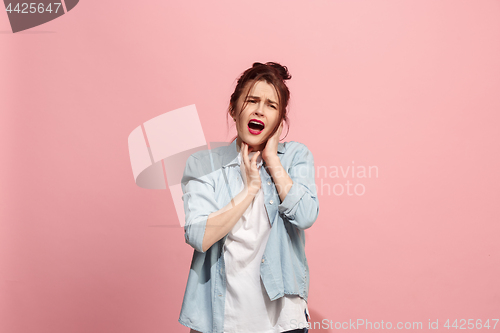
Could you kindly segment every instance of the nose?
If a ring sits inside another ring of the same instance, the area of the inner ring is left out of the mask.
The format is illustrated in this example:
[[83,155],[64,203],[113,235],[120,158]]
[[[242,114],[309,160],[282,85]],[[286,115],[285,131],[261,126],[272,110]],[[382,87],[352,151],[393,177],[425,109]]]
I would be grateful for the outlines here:
[[264,114],[264,103],[260,102],[262,103],[259,103],[255,111],[256,114],[260,116],[263,116]]

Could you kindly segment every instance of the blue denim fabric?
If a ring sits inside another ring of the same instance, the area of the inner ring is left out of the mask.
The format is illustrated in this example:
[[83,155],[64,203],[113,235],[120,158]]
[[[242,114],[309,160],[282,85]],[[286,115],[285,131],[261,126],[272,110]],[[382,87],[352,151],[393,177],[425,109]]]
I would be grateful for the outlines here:
[[[229,204],[232,198],[238,194],[243,182],[235,139],[230,145],[196,152],[188,158],[181,183],[186,220],[185,225],[185,241],[194,248],[193,256],[179,320],[181,324],[204,333],[223,333],[224,323],[225,290],[226,281],[223,248],[227,235],[203,252],[202,243],[208,216]],[[286,295],[298,295],[307,301],[309,286],[309,270],[304,250],[305,244],[304,229],[311,227],[316,220],[319,212],[319,205],[314,175],[314,164],[313,155],[305,145],[298,142],[293,141],[278,144],[278,156],[283,167],[294,182],[282,203],[266,164],[260,168],[260,173],[266,208],[271,225],[271,230],[262,260],[260,271],[265,290],[272,301]]]

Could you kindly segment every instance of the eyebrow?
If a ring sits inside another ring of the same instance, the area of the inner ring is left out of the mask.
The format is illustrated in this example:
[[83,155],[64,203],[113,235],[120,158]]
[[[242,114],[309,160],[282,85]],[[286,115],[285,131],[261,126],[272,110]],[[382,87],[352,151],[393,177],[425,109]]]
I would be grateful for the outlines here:
[[[260,100],[260,97],[249,95],[248,94],[247,99],[249,98],[256,99]],[[269,102],[269,103],[278,105],[278,103],[273,101],[269,99],[266,100]]]

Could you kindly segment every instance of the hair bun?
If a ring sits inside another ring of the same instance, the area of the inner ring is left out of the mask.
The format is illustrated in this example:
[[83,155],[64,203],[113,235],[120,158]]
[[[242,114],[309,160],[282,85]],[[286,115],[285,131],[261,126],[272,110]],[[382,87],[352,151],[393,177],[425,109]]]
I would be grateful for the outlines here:
[[291,76],[286,66],[282,66],[281,64],[273,62],[267,62],[266,64],[258,63],[260,62],[255,62],[252,67],[262,66],[266,66],[266,65],[274,68],[279,74],[282,80],[287,80],[291,79]]

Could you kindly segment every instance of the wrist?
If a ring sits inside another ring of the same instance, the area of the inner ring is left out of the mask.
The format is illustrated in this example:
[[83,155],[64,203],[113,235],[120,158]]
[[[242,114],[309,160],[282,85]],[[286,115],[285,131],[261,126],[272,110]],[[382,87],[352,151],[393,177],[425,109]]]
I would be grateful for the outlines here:
[[260,189],[260,187],[250,186],[251,187],[246,187],[244,190],[244,194],[246,198],[250,198],[252,200],[254,199]]
[[281,166],[281,162],[278,156],[277,155],[273,155],[275,156],[269,157],[263,160],[265,161],[267,166]]
[[269,163],[267,163],[265,167],[272,177],[275,178],[282,177],[284,173],[286,173],[278,157],[277,160],[273,160]]

